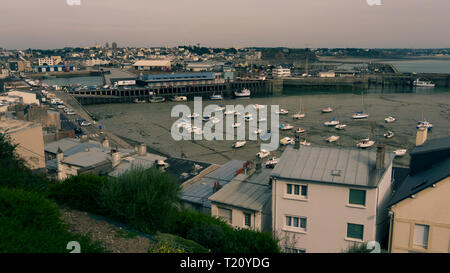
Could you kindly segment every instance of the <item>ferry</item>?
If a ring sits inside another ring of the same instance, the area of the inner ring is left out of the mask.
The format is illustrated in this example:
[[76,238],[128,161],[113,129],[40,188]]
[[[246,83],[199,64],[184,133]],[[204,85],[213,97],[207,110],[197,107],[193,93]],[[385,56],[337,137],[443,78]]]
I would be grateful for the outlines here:
[[422,81],[418,79],[416,79],[413,83],[414,87],[421,87],[434,88],[435,86],[435,84],[430,81]]
[[248,89],[243,89],[243,90],[239,92],[237,91],[234,92],[234,95],[237,97],[250,97],[251,93],[252,92]]

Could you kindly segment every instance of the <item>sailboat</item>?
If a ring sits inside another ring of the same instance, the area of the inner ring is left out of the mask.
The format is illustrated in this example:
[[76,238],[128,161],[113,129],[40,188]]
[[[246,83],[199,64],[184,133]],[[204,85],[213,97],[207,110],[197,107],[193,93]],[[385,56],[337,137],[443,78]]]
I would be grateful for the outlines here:
[[361,139],[359,142],[358,140],[357,147],[362,148],[367,148],[373,146],[375,143],[375,141],[368,139],[370,138],[364,138],[366,139]]
[[235,143],[231,146],[234,148],[238,148],[243,147],[246,143],[246,141],[239,141]]
[[327,141],[327,142],[331,143],[336,141],[341,137],[334,135],[331,136],[326,139]]
[[334,116],[331,121],[324,122],[324,125],[327,126],[335,126],[339,124],[340,122],[336,120],[335,120]]
[[[304,109],[303,108],[303,113],[300,109],[300,112],[296,113],[292,116],[294,119],[301,119],[305,117]],[[300,104],[300,108],[301,110],[302,108],[302,104]]]
[[321,112],[324,113],[330,113],[334,110],[332,108],[328,106],[328,107],[322,109]]
[[[369,117],[369,114],[365,113],[362,110],[361,112],[357,112],[353,115],[352,116],[353,119],[365,119]],[[362,97],[362,107],[364,110],[364,100],[363,93],[361,93]]]
[[223,98],[224,97],[220,94],[215,94],[215,92],[210,96],[210,100],[222,100]]
[[389,139],[393,137],[394,135],[395,134],[391,131],[388,131],[388,132],[384,134],[384,137]]
[[424,117],[423,112],[422,115],[422,121],[419,121],[417,124],[416,128],[425,128],[429,130],[431,130],[433,126],[433,124],[426,120]]

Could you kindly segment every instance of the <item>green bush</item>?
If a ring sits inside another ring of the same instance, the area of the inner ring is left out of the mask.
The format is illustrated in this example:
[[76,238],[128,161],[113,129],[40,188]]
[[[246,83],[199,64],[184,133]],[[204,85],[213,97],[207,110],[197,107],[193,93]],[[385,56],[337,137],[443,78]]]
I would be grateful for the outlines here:
[[16,189],[0,188],[0,252],[5,253],[67,253],[71,251],[66,249],[68,242],[73,241],[79,242],[81,246],[81,252],[104,252],[104,249],[97,243],[92,243],[89,237],[71,234],[61,220],[58,208],[40,194],[32,192],[27,192],[21,189]]
[[59,183],[50,186],[49,189],[48,197],[55,200],[59,204],[75,209],[83,211],[101,214],[102,210],[98,203],[98,199],[102,188],[107,182],[109,178],[88,174],[81,174],[83,175],[73,176]]
[[158,233],[152,237],[157,243],[153,244],[149,249],[149,253],[209,253],[208,249],[191,240],[188,240],[172,234],[162,233]]
[[48,180],[44,176],[38,175],[33,174],[25,165],[24,161],[15,153],[16,145],[11,144],[10,139],[6,136],[4,134],[0,134],[0,186],[12,188],[22,188],[26,190],[43,192],[43,191],[47,190],[48,184]]
[[172,232],[178,235],[196,242],[210,249],[215,253],[280,253],[278,242],[268,233],[243,229],[235,229],[222,220],[202,213],[189,210],[184,210],[179,213],[175,224],[173,227]]
[[103,186],[100,192],[99,203],[107,215],[141,231],[147,233],[168,230],[173,223],[175,215],[177,203],[179,202],[179,195],[181,190],[176,179],[169,175],[154,168],[148,169],[136,168],[120,175],[117,179],[113,179],[108,183]]

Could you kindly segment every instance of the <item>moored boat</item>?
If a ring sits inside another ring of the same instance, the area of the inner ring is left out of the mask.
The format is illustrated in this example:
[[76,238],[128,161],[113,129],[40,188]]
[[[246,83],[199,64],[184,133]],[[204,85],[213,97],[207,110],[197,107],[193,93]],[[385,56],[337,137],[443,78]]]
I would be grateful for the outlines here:
[[246,89],[242,89],[240,92],[236,91],[234,93],[235,97],[250,97],[251,93],[251,91],[250,90],[245,88]]
[[339,140],[340,137],[335,135],[333,135],[331,136],[326,139],[327,141],[327,142],[331,143],[336,141]]
[[246,141],[239,141],[235,143],[231,146],[234,148],[238,148],[243,147],[246,143]]
[[266,157],[270,155],[270,152],[266,150],[263,149],[259,152],[258,152],[256,156],[261,159]]
[[366,139],[361,139],[359,142],[358,140],[357,147],[362,148],[367,148],[373,146],[375,143],[375,141],[368,139],[370,138],[364,138]]
[[149,102],[154,103],[158,103],[165,102],[165,98],[161,97],[153,97],[149,99]]

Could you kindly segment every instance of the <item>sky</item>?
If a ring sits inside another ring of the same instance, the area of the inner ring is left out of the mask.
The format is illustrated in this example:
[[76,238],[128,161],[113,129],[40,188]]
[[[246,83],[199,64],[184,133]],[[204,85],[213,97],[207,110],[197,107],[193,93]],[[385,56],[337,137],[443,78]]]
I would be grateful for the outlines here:
[[[199,43],[203,46],[212,47],[274,47],[321,48],[353,47],[364,48],[450,48],[450,0],[251,0],[0,0],[0,47],[10,49],[42,48],[47,49],[81,46],[103,45],[115,41],[119,47],[141,47],[191,45]],[[77,1],[80,1],[80,5],[68,5]],[[378,2],[382,5],[368,5]]]

